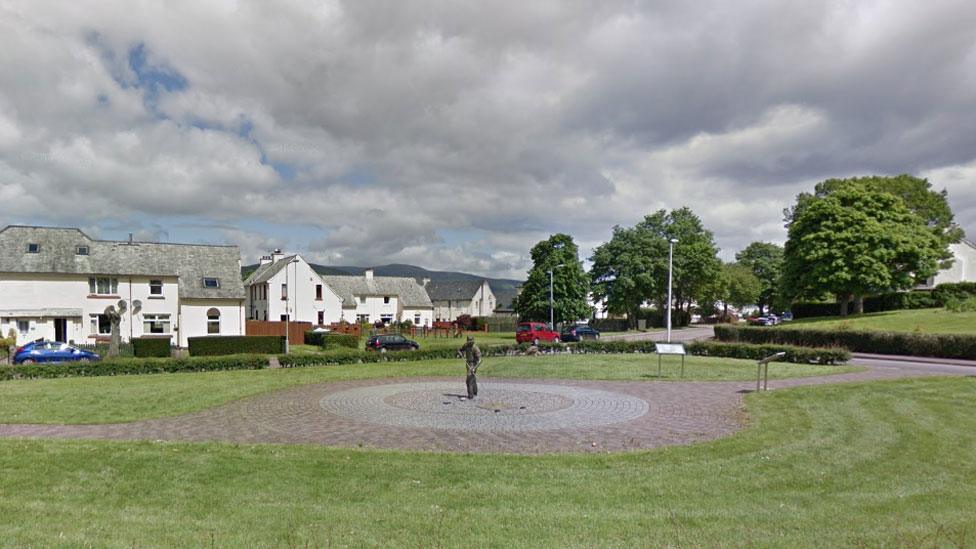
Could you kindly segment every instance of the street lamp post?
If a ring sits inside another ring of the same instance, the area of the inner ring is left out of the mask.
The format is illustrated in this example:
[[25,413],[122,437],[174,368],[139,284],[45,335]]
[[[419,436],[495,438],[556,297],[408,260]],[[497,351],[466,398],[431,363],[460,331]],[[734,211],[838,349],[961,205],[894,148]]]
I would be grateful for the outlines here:
[[669,256],[668,291],[667,314],[667,342],[670,343],[672,336],[672,324],[673,282],[673,255],[674,245],[680,242],[675,238],[671,238],[669,241]]
[[550,329],[554,329],[554,309],[553,286],[553,270],[560,267],[564,267],[564,264],[560,264],[547,271],[550,279],[549,297],[550,313]]
[[[286,264],[285,271],[286,286],[287,292],[285,296],[286,302],[286,318],[285,322],[286,326],[285,343],[285,354],[288,354],[290,350],[290,331],[291,303],[291,297],[297,288],[291,287],[291,286],[288,276],[288,267],[298,263],[297,259],[293,259]],[[295,286],[297,286],[297,266],[294,270],[295,274]]]

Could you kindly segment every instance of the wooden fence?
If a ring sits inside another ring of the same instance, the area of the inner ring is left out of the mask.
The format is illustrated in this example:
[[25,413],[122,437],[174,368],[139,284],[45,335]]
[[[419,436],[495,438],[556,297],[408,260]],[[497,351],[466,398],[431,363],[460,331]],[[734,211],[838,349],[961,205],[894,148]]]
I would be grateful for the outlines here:
[[[286,336],[286,323],[281,321],[267,321],[247,320],[245,327],[245,334],[249,336]],[[312,329],[312,324],[309,322],[288,322],[288,338],[290,344],[304,344],[304,333]]]

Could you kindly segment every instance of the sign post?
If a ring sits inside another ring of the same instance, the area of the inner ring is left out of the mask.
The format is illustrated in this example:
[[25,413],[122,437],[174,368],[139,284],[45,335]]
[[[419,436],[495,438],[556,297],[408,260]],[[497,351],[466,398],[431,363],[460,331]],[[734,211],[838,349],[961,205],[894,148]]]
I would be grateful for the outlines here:
[[684,366],[686,351],[682,343],[655,343],[656,352],[658,355],[659,361],[658,378],[660,378],[662,374],[662,355],[681,355],[681,378],[684,374]]
[[[758,361],[757,368],[757,387],[756,392],[763,390],[768,390],[768,363],[776,360],[785,356],[786,352],[779,352]],[[760,384],[762,381],[762,390]]]

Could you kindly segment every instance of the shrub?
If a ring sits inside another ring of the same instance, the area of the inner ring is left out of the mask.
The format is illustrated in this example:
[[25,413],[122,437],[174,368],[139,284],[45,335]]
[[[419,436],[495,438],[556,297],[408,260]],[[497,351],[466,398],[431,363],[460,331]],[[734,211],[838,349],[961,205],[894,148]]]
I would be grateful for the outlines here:
[[169,357],[171,354],[170,343],[170,339],[166,338],[159,338],[143,337],[132,339],[133,356],[138,357]]
[[285,349],[285,336],[204,336],[188,338],[189,351],[191,356],[211,356],[249,353],[258,354],[276,354],[283,353]]
[[964,282],[960,283],[948,283],[938,285],[931,293],[934,300],[939,304],[935,306],[943,306],[954,300],[957,301],[964,301],[972,297],[976,297],[976,282]]
[[344,348],[357,349],[360,347],[360,338],[354,335],[338,334],[330,334],[322,338],[321,347],[325,350]]
[[945,304],[945,307],[948,311],[957,313],[968,312],[976,312],[976,296],[965,299],[959,299],[953,296],[948,299]]
[[601,332],[620,332],[627,331],[629,328],[628,320],[624,319],[593,319],[589,321],[589,325]]
[[719,341],[764,344],[776,344],[795,345],[807,347],[843,347],[853,352],[962,359],[976,359],[976,336],[967,335],[841,330],[831,330],[751,327],[718,325],[714,327],[716,337]]
[[266,368],[268,364],[267,356],[247,355],[228,355],[215,357],[157,358],[118,358],[95,362],[73,362],[45,365],[19,365],[0,367],[0,380],[75,377],[122,375],[233,370]]

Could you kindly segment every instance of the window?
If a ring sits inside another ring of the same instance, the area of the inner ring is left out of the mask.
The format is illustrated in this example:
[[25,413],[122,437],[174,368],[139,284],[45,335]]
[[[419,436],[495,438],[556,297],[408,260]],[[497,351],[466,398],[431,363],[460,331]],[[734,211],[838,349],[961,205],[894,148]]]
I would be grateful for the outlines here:
[[367,314],[357,314],[357,323],[363,324],[364,323],[369,323],[369,315]]
[[421,314],[417,313],[414,316],[414,325],[416,326],[420,326],[421,324]]
[[318,311],[317,316],[317,324],[319,325],[323,325],[324,323],[324,311]]
[[143,314],[143,332],[146,334],[170,334],[170,315],[168,314]]
[[118,278],[100,277],[91,277],[89,280],[89,293],[95,295],[118,295]]
[[203,280],[203,288],[213,288],[215,289],[220,287],[219,280],[218,278],[206,277]]
[[39,253],[40,249],[40,245],[36,243],[29,243],[27,249],[27,253],[35,253],[33,254]]
[[323,293],[321,284],[317,284],[319,285],[316,285],[316,300],[320,301],[324,298],[322,298]]
[[149,280],[150,295],[155,295],[159,296],[163,294],[163,284],[162,280]]
[[97,335],[111,335],[111,322],[107,316],[103,314],[92,315],[91,322],[91,333]]
[[288,297],[288,293],[287,284],[282,282],[281,287],[281,299],[285,301]]
[[219,310],[215,308],[212,308],[207,311],[207,334],[220,334],[220,314]]
[[77,246],[76,251],[76,255],[84,256],[88,256],[90,251],[90,250],[89,246]]
[[380,319],[384,324],[388,324],[393,321],[393,316],[390,314],[383,314],[385,315],[381,315]]
[[283,314],[281,315],[280,316],[280,321],[284,322],[289,321],[289,315],[287,314]]
[[17,329],[20,334],[27,334],[30,330],[30,322],[27,320],[17,320]]
[[391,299],[390,296],[384,296],[384,304],[389,304]]
[[359,301],[361,304],[365,304],[366,302],[366,296],[359,296]]

